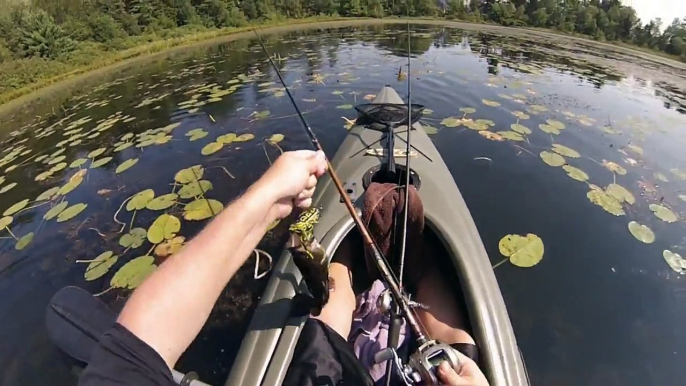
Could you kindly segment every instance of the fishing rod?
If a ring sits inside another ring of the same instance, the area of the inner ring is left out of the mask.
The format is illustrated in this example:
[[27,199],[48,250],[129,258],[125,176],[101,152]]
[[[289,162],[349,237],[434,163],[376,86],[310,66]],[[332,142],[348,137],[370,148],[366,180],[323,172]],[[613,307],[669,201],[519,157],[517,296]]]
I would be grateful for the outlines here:
[[[418,321],[417,317],[409,304],[408,300],[401,291],[400,285],[395,279],[380,249],[373,239],[367,227],[357,213],[338,176],[327,157],[326,161],[329,174],[345,205],[348,211],[352,217],[366,245],[372,252],[376,265],[389,287],[392,296],[397,305],[404,315],[406,319],[416,336],[417,345],[421,346],[431,341],[427,336],[422,326]],[[256,29],[252,29],[262,49],[267,56],[269,61],[285,91],[313,145],[318,150],[324,153],[323,149],[315,134],[303,115],[291,93],[277,66]]]

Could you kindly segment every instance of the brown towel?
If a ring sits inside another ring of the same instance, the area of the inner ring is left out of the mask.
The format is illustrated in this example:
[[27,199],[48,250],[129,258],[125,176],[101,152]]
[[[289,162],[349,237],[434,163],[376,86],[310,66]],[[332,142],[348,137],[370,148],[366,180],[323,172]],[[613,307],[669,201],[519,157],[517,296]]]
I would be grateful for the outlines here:
[[[371,183],[365,192],[362,219],[367,224],[372,237],[376,242],[393,269],[397,271],[401,237],[400,233],[394,240],[394,225],[397,220],[397,232],[402,232],[402,227],[404,204],[404,190],[395,183]],[[404,277],[412,282],[418,277],[411,271],[416,271],[419,267],[418,263],[421,256],[423,237],[424,221],[423,206],[420,198],[414,186],[410,186],[408,212],[407,240],[405,258]],[[374,260],[371,250],[365,250],[367,268],[371,281],[380,278]]]

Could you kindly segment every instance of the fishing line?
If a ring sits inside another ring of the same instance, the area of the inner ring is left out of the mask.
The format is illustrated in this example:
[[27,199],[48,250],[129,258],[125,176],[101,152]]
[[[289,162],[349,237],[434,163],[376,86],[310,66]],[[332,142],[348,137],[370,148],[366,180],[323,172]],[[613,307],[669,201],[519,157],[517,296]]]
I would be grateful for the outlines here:
[[[411,38],[410,23],[408,19],[407,28],[408,40],[407,51],[407,64],[408,68],[407,83],[407,95],[408,116],[407,131],[406,152],[405,156],[406,160],[405,173],[405,192],[403,214],[403,227],[401,237],[401,244],[399,266],[399,284],[402,288],[403,279],[404,263],[406,249],[408,220],[409,200],[410,180],[411,170],[410,165],[411,155],[410,157],[411,147],[412,113],[411,94]],[[409,16],[409,4],[408,6],[408,18]]]

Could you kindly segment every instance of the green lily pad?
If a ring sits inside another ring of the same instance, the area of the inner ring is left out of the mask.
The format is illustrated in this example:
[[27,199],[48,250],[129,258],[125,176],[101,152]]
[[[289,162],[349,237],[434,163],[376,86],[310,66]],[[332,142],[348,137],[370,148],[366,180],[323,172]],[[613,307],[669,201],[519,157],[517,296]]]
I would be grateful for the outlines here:
[[557,144],[553,144],[552,147],[553,145],[552,151],[553,151],[561,155],[572,158],[579,158],[580,154],[575,150],[565,146]]
[[112,251],[106,251],[101,254],[91,261],[85,271],[84,275],[85,281],[93,281],[105,275],[109,270],[118,260],[118,255],[114,255]]
[[686,172],[680,170],[675,168],[670,169],[670,171],[676,176],[682,180],[686,180]]
[[485,119],[478,119],[474,121],[474,122],[479,125],[483,125],[491,127],[494,127],[495,125],[494,121]]
[[512,124],[511,127],[512,130],[516,132],[524,135],[528,135],[532,133],[532,131],[528,128],[527,127],[520,124]]
[[45,191],[38,196],[35,201],[43,201],[50,200],[58,196],[59,194],[60,187],[54,187]]
[[217,142],[212,142],[204,146],[201,150],[201,154],[204,155],[210,155],[218,151],[223,147],[223,143]]
[[686,260],[677,253],[667,250],[663,250],[663,257],[669,266],[677,273],[682,274],[686,273]]
[[546,151],[542,151],[539,155],[542,160],[547,164],[554,167],[558,167],[566,164],[566,160],[560,155],[559,154]]
[[488,106],[496,107],[500,106],[500,104],[499,102],[485,99],[482,99],[482,103]]
[[335,108],[339,109],[352,109],[353,107],[353,105],[351,104],[342,104],[344,105],[340,105]]
[[97,168],[102,166],[106,164],[112,160],[112,157],[105,157],[91,163],[90,168]]
[[607,169],[610,171],[619,175],[626,175],[627,173],[626,169],[616,163],[605,160],[603,160],[602,165]]
[[547,119],[546,121],[548,125],[553,127],[558,130],[562,130],[566,128],[565,124],[559,121],[550,119]]
[[146,207],[151,210],[163,210],[173,206],[178,198],[178,196],[175,192],[159,196],[148,202]]
[[677,196],[683,201],[686,202],[686,195],[681,194],[682,195]]
[[560,133],[560,131],[556,128],[547,124],[539,124],[539,128],[544,132],[550,134],[559,135]]
[[15,245],[15,249],[18,250],[22,250],[32,242],[34,238],[34,232],[31,232],[23,236],[18,239]]
[[468,120],[463,123],[463,125],[471,130],[477,131],[481,131],[488,130],[489,126],[485,123],[476,121]]
[[128,143],[124,143],[117,146],[112,150],[115,152],[119,152],[124,150],[132,146],[133,146],[133,142],[126,142]]
[[68,166],[71,168],[76,168],[81,166],[87,162],[89,160],[86,158],[80,158],[75,160]]
[[587,181],[590,178],[585,172],[578,168],[568,165],[563,165],[562,167],[572,179],[583,182]]
[[266,118],[270,116],[270,112],[269,110],[265,110],[263,111],[255,112],[255,114],[253,115],[255,119],[262,119]]
[[644,154],[643,149],[640,147],[639,146],[630,144],[631,145],[627,145],[627,148],[631,150],[637,154],[642,155]]
[[644,243],[649,244],[654,242],[655,236],[653,232],[650,228],[645,225],[640,224],[634,221],[628,223],[628,228],[631,234],[638,240]]
[[284,135],[282,134],[273,134],[272,136],[268,138],[268,141],[275,144],[280,142],[284,139]]
[[179,190],[178,194],[180,198],[185,199],[193,198],[199,196],[212,189],[213,187],[212,182],[205,180],[201,180],[199,181],[192,181],[185,185]]
[[174,180],[182,184],[186,184],[191,182],[200,180],[204,173],[204,168],[200,165],[195,165],[188,168],[182,169],[178,171],[175,175]]
[[237,136],[235,133],[228,133],[217,137],[216,142],[226,145],[230,144],[236,140]]
[[158,244],[164,240],[173,238],[180,229],[181,224],[179,219],[173,215],[163,214],[157,218],[149,228],[147,232],[147,239],[153,244]]
[[[548,108],[544,106],[538,105],[531,105],[530,107],[533,111],[538,112],[544,112],[548,111]],[[525,98],[521,98],[519,99],[523,99]]]
[[25,199],[18,202],[11,206],[6,210],[4,211],[3,216],[9,216],[13,215],[23,209],[28,205],[29,201],[29,199]]
[[421,126],[424,131],[427,135],[434,135],[438,133],[438,129],[436,127],[423,123]]
[[502,238],[499,243],[499,250],[502,255],[510,258],[510,262],[516,266],[526,268],[531,267],[539,263],[542,259],[544,252],[544,246],[542,240],[536,234],[529,234],[522,236],[514,234],[510,234]]
[[332,94],[335,95],[342,95],[343,93],[342,91],[336,90],[337,91],[333,91]]
[[463,124],[464,120],[459,118],[453,117],[449,117],[444,119],[439,123],[447,127],[457,127]]
[[587,194],[588,199],[593,203],[601,207],[606,211],[616,216],[621,216],[625,215],[625,212],[620,201],[606,193],[603,189],[591,189]]
[[199,199],[192,202],[185,206],[184,211],[184,219],[189,220],[203,220],[214,216],[219,213],[223,210],[223,204],[217,200],[211,199]]
[[65,200],[55,205],[46,212],[43,217],[46,220],[50,220],[54,218],[58,215],[68,206],[68,202]]
[[5,187],[0,188],[0,194],[4,193],[10,190],[16,186],[17,186],[18,183],[16,182],[14,182],[9,184],[4,186]]
[[115,173],[117,174],[121,173],[126,170],[127,170],[133,166],[137,163],[139,159],[137,158],[133,158],[127,160],[123,162],[116,168]]
[[126,206],[126,211],[140,210],[144,209],[150,201],[154,198],[155,194],[152,189],[147,189],[134,195],[128,202]]
[[13,221],[13,217],[11,216],[5,216],[1,218],[0,219],[0,230],[4,229],[5,228],[10,225]]
[[512,114],[513,115],[519,119],[523,120],[527,120],[530,119],[530,115],[520,111],[513,111]]
[[650,210],[654,212],[655,216],[664,221],[668,223],[672,223],[677,221],[678,217],[668,208],[662,205],[654,204],[649,205]]
[[67,208],[62,211],[57,217],[57,222],[62,222],[67,221],[73,218],[86,209],[88,205],[83,203],[78,203]]
[[103,154],[106,150],[106,148],[99,148],[88,153],[87,157],[90,158],[95,158]]
[[67,163],[66,162],[62,162],[55,165],[50,169],[50,172],[55,173],[64,169],[67,167]]
[[58,193],[61,195],[65,195],[72,191],[82,183],[84,178],[83,179],[84,174],[80,174],[78,173],[73,176],[70,179],[65,185],[61,187]]
[[48,162],[46,163],[49,165],[53,165],[63,161],[65,158],[66,160],[66,156],[63,155],[53,158]]
[[462,107],[464,108],[460,108],[459,111],[464,113],[465,114],[472,114],[476,112],[476,109],[471,107]]
[[512,131],[501,131],[496,133],[498,134],[504,138],[513,141],[525,141],[524,137],[520,134],[516,132]]
[[145,255],[138,257],[130,261],[120,268],[113,276],[110,282],[111,288],[133,289],[137,288],[145,279],[149,275],[156,270],[157,266],[154,263],[154,257]]
[[181,236],[177,236],[167,240],[166,240],[157,245],[154,250],[154,254],[161,257],[164,257],[172,255],[180,251],[184,244],[185,237]]
[[238,135],[234,141],[235,142],[243,142],[251,140],[255,138],[254,134],[246,133],[244,134]]
[[207,136],[209,133],[205,131],[202,131],[190,136],[189,141],[195,141],[203,138]]
[[119,139],[122,141],[127,141],[134,137],[134,134],[130,132],[125,134]]
[[138,248],[143,244],[146,239],[147,235],[147,230],[143,228],[132,228],[129,232],[125,234],[120,238],[119,243],[122,247],[127,248]]
[[611,196],[618,200],[620,203],[625,202],[632,205],[636,203],[636,200],[633,194],[621,185],[614,183],[608,185],[606,189],[606,193]]

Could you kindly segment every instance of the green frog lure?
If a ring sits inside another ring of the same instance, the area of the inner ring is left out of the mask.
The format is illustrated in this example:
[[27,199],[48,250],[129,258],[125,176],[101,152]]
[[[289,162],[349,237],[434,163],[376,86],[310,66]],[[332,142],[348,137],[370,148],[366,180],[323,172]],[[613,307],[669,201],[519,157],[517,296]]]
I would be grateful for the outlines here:
[[325,252],[314,236],[314,225],[320,220],[320,209],[314,207],[305,211],[299,216],[298,220],[289,227],[291,233],[291,237],[288,249],[292,256],[294,262],[302,274],[305,282],[311,294],[310,311],[312,315],[316,316],[320,314],[322,309],[329,299],[329,262]]

